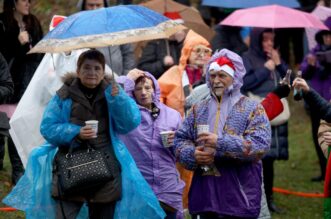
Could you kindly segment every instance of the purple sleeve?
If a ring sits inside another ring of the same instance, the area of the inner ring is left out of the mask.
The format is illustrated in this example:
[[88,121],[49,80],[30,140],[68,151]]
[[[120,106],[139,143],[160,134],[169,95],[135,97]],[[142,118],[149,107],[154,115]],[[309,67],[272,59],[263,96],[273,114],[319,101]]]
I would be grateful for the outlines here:
[[242,136],[233,134],[233,130],[228,132],[225,129],[225,134],[221,137],[218,138],[217,147],[217,151],[216,156],[221,157],[227,157],[240,160],[247,161],[253,161],[261,159],[265,153],[269,150],[271,142],[271,129],[269,121],[263,107],[259,104],[251,113],[248,119],[247,123],[247,127]]
[[[307,80],[310,80],[314,73],[318,71],[321,67],[319,62],[317,61],[316,60],[316,65],[314,66],[309,65],[307,60],[307,56],[306,56],[300,66],[300,70],[302,71],[302,77]],[[313,55],[315,54],[311,53],[309,54]]]
[[131,97],[132,97],[132,93],[134,89],[135,85],[134,81],[129,78],[126,76],[121,76],[116,79],[117,83],[119,83],[122,87],[125,92]]
[[175,135],[174,143],[175,153],[177,161],[181,163],[186,169],[193,170],[197,168],[197,164],[194,155],[195,150],[194,137],[194,130],[193,113],[190,113],[181,126],[177,131]]

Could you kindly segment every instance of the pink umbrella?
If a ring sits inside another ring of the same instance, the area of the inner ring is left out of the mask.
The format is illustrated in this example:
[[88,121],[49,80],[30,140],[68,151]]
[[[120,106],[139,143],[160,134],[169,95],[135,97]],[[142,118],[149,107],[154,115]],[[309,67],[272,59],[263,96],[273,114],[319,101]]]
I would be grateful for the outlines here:
[[[326,7],[322,6],[317,6],[311,14],[315,15],[317,17],[323,22],[330,16],[331,16],[331,8]],[[315,35],[318,31],[318,30],[308,28],[310,29],[306,29],[306,33],[308,41],[308,45],[310,50],[316,46]]]
[[236,10],[226,18],[220,23],[221,25],[236,26],[264,27],[265,28],[309,28],[324,29],[328,29],[318,18],[311,14],[294,9],[289,8],[277,5],[266,6]]

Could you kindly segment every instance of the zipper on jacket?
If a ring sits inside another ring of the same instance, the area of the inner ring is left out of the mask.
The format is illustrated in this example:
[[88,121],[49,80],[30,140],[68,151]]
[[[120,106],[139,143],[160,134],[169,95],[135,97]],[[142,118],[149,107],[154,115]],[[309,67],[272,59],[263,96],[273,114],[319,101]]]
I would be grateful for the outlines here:
[[216,119],[214,126],[214,134],[217,134],[218,126],[219,125],[220,111],[222,99],[222,96],[219,102],[216,97],[217,104],[218,102],[217,106]]

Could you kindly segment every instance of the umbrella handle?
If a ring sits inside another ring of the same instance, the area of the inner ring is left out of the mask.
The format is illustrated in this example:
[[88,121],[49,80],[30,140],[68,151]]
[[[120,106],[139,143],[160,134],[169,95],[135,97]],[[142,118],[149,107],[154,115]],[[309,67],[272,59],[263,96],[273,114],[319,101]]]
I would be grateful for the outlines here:
[[166,50],[167,56],[170,56],[170,51],[169,42],[166,38],[165,40],[166,46]]

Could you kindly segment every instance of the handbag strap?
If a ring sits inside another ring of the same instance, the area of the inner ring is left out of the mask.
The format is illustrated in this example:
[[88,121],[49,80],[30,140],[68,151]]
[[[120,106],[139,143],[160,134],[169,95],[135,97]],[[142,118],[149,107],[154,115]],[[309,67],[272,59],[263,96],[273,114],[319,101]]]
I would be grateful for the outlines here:
[[69,155],[70,156],[73,152],[74,149],[80,147],[82,146],[80,145],[86,145],[88,151],[94,150],[94,148],[90,145],[88,141],[79,141],[75,139],[73,139],[69,147],[69,149],[67,155]]

